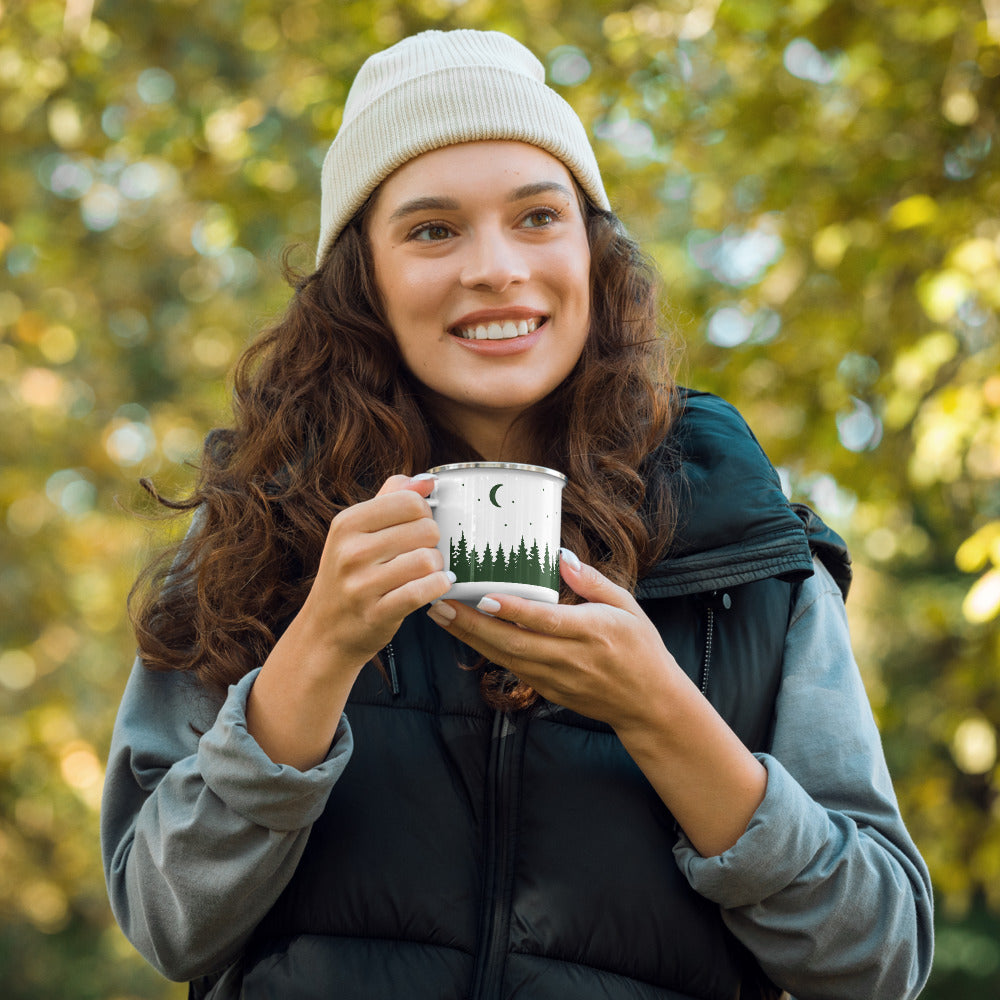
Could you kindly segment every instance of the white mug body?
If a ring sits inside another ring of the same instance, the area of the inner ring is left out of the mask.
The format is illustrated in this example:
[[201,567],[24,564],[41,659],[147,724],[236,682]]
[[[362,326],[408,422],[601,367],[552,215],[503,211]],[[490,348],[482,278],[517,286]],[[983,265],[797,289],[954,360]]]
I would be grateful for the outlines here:
[[475,605],[487,593],[510,594],[547,603],[559,602],[559,549],[561,538],[561,493],[567,479],[563,474],[543,467],[499,462],[476,462],[440,466],[430,470],[436,481],[429,501],[441,534],[439,545],[445,564],[458,578],[444,598]]

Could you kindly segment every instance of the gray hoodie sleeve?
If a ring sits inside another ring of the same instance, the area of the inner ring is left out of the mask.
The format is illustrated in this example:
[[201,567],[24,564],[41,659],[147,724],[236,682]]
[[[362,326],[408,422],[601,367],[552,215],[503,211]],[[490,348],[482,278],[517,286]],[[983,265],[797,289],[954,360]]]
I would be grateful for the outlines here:
[[725,922],[752,952],[774,982],[801,1000],[910,1000],[918,995],[929,975],[933,946],[932,892],[928,872],[902,821],[876,727],[851,649],[845,610],[837,586],[817,560],[815,576],[802,584],[787,636],[771,754],[758,755],[768,771],[767,794],[738,843],[718,857],[702,858],[683,835],[674,855],[694,889],[720,905]]
[[293,875],[312,827],[352,752],[352,739],[346,717],[342,718],[326,761],[306,772],[272,763],[246,730],[246,699],[258,671],[253,671],[230,689],[225,700],[213,700],[190,674],[178,672],[151,672],[136,660],[120,707],[112,740],[102,806],[101,830],[104,867],[113,913],[128,938],[150,963],[170,979],[187,980],[223,968],[236,954]]

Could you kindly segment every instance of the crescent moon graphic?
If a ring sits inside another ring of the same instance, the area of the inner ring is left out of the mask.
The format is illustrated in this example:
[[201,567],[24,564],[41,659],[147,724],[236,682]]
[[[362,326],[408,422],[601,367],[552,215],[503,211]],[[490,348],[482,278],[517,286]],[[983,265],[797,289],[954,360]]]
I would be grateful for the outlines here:
[[501,506],[497,501],[496,494],[503,484],[502,483],[496,485],[491,489],[490,494],[490,501],[495,507],[500,508]]

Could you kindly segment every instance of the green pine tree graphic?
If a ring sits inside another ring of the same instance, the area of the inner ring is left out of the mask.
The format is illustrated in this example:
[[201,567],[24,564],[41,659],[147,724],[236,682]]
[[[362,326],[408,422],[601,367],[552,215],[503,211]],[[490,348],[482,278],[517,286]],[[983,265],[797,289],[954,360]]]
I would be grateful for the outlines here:
[[457,582],[497,581],[522,583],[559,590],[558,558],[553,558],[546,543],[543,556],[536,539],[529,549],[522,535],[519,545],[511,548],[509,555],[505,555],[502,543],[497,543],[495,553],[488,541],[481,556],[475,547],[470,548],[463,530],[457,543],[450,539],[450,570],[456,574]]

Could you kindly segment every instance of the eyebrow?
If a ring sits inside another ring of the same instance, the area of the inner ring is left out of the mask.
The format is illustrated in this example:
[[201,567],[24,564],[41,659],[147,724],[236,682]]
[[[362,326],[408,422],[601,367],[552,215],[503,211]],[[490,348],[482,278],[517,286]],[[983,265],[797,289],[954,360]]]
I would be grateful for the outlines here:
[[573,193],[564,185],[554,181],[542,181],[519,187],[512,192],[508,200],[512,202],[542,194],[553,192],[561,193],[568,198],[573,198]]
[[459,204],[454,198],[426,196],[410,200],[399,206],[391,215],[389,221],[394,221],[412,214],[420,212],[440,210],[445,211],[456,211],[460,208]]
[[[458,211],[461,207],[458,201],[449,197],[425,196],[406,201],[393,212],[389,220],[391,222],[419,212],[432,211]],[[521,186],[513,190],[507,198],[508,202],[514,202],[546,193],[557,192],[571,199],[574,194],[564,185],[554,181],[541,181]]]

